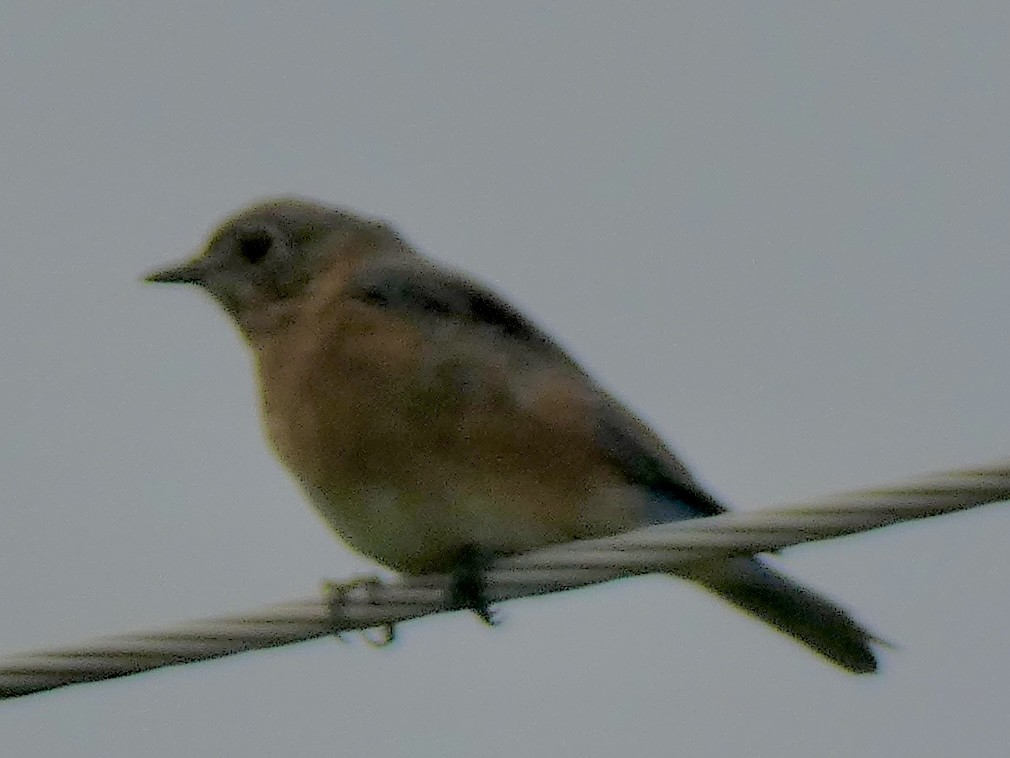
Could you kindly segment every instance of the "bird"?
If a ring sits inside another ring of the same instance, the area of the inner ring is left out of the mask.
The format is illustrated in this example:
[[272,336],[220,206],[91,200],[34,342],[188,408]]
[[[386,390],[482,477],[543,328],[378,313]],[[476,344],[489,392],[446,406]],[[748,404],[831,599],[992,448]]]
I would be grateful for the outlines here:
[[[269,443],[326,523],[353,549],[404,575],[446,572],[455,577],[460,604],[493,621],[481,594],[480,570],[489,560],[568,541],[608,536],[650,525],[716,515],[727,510],[650,427],[589,375],[549,334],[490,287],[421,253],[388,222],[295,195],[254,202],[221,222],[195,257],[147,275],[148,282],[194,284],[207,291],[233,320],[252,352],[259,381],[262,420]],[[869,674],[877,669],[876,637],[836,603],[784,575],[766,556],[743,556],[685,565],[675,572],[784,633],[846,671]]]

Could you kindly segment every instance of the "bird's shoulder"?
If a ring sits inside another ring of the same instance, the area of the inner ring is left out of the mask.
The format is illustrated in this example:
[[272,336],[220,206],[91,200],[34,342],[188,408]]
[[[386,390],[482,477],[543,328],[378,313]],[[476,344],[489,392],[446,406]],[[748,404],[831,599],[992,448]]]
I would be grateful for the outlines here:
[[486,286],[463,274],[417,256],[404,260],[393,260],[364,266],[348,279],[344,293],[346,297],[425,323],[451,322],[458,325],[492,332],[513,344],[519,344],[531,350],[552,353],[563,352],[546,333],[501,296]]

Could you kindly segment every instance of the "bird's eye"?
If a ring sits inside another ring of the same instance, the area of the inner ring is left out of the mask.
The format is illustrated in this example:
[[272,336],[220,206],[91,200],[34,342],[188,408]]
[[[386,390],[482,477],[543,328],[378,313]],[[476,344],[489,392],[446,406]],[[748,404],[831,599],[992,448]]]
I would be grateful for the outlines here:
[[274,242],[272,235],[267,230],[256,230],[241,234],[238,238],[238,253],[247,263],[257,264],[267,256]]

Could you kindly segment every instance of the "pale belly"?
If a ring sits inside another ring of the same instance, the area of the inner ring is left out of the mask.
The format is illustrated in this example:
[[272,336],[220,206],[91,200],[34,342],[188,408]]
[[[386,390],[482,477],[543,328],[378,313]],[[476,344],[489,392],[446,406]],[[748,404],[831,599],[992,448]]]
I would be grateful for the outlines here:
[[559,503],[558,511],[572,514],[573,518],[541,518],[536,509],[516,500],[500,501],[484,495],[455,496],[452,492],[436,498],[430,492],[422,497],[382,485],[360,487],[333,497],[315,486],[303,484],[303,488],[312,504],[327,525],[354,549],[397,571],[415,574],[449,570],[465,548],[476,547],[491,554],[511,554],[582,537],[599,536],[634,528],[640,521],[642,494],[629,487],[614,488],[594,494],[579,504]]

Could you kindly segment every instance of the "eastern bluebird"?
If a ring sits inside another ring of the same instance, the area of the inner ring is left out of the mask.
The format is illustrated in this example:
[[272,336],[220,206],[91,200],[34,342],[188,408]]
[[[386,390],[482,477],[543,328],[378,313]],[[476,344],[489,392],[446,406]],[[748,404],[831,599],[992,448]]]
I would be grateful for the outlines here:
[[[605,536],[652,524],[721,513],[726,509],[701,487],[674,453],[642,421],[603,389],[539,327],[485,287],[424,257],[387,224],[302,199],[282,198],[259,203],[235,215],[214,232],[202,253],[185,263],[150,275],[148,281],[193,283],[203,286],[233,318],[253,351],[261,385],[262,409],[268,439],[325,520],[352,547],[401,573],[416,574],[457,570],[470,556],[510,554],[570,540]],[[874,636],[832,602],[782,575],[756,556],[694,564],[677,571],[854,673],[875,671]]]

